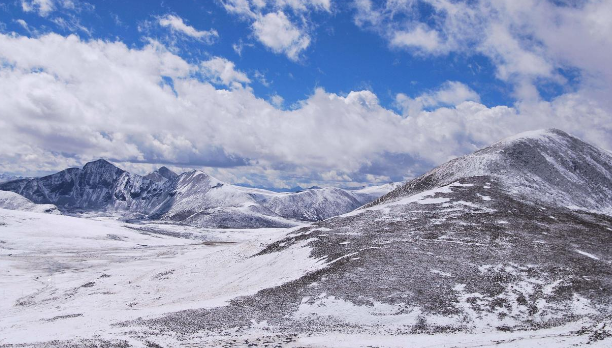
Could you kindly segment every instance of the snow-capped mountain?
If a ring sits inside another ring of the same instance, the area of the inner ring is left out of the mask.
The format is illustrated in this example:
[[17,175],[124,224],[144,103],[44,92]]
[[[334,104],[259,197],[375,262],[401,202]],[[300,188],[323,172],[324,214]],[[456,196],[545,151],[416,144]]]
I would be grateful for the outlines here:
[[445,164],[407,183],[365,207],[295,230],[284,238],[267,246],[258,256],[271,256],[297,247],[309,250],[311,257],[325,263],[324,267],[287,284],[261,291],[255,295],[236,299],[225,307],[178,312],[159,319],[137,322],[152,328],[194,332],[204,328],[212,330],[261,322],[296,334],[315,331],[387,333],[419,333],[504,331],[548,327],[582,319],[600,322],[612,314],[612,219],[609,208],[612,204],[612,156],[561,131],[547,130],[521,134]]
[[43,213],[59,214],[57,207],[51,204],[36,204],[32,202],[26,198],[20,195],[13,192],[7,191],[0,191],[0,209],[15,210]]
[[25,179],[8,182],[0,185],[0,190],[11,191],[18,193],[38,204],[54,204],[65,211],[107,209],[122,209],[137,212],[145,211],[151,206],[162,200],[167,187],[167,181],[153,181],[138,175],[131,174],[104,160],[98,160],[87,164],[82,168],[70,168],[48,176],[32,179]]
[[398,197],[409,196],[425,190],[447,185],[461,178],[481,176],[489,176],[504,186],[511,194],[529,201],[548,203],[573,208],[612,213],[612,157],[609,152],[597,148],[559,130],[551,129],[523,133],[503,140],[491,146],[466,156],[450,161],[418,178],[379,198],[370,205],[391,201]]
[[231,185],[218,180],[200,171],[192,171],[178,175],[165,167],[145,176],[136,175],[123,170],[104,160],[87,163],[83,168],[71,168],[52,175],[34,179],[23,179],[0,184],[0,190],[13,191],[39,204],[54,204],[66,212],[93,211],[115,212],[132,217],[145,217],[186,223],[203,227],[244,228],[273,227],[285,227],[297,225],[295,220],[317,221],[351,211],[389,191],[393,185],[387,185],[359,190],[346,190],[333,188],[311,189],[296,193],[280,193]]
[[292,193],[277,193],[268,191],[247,189],[251,196],[264,207],[278,215],[287,218],[305,221],[319,221],[351,211],[391,191],[395,184],[384,184],[386,185],[375,186],[357,190],[348,190],[336,188],[312,188],[298,192]]

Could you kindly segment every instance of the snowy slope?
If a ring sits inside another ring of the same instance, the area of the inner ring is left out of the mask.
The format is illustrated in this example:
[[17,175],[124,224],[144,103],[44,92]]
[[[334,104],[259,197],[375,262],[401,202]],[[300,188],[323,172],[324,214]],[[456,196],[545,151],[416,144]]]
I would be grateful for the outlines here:
[[261,206],[249,192],[222,182],[200,171],[193,171],[180,175],[176,185],[171,192],[172,200],[167,209],[154,212],[160,214],[160,218],[166,220],[179,221],[198,226],[207,227],[234,228],[288,227],[297,225],[294,221],[290,221]]
[[279,215],[297,220],[312,221],[322,220],[354,210],[364,204],[348,191],[336,188],[317,188],[294,193],[252,194],[263,206]]
[[[0,314],[0,344],[25,344],[55,340],[129,337],[135,330],[117,324],[142,317],[160,316],[164,313],[187,309],[221,306],[236,297],[255,294],[259,290],[280,285],[323,267],[320,261],[309,257],[309,249],[299,245],[283,253],[253,257],[263,243],[268,243],[283,237],[288,231],[280,229],[240,230],[206,230],[184,226],[160,224],[130,224],[111,219],[89,219],[0,209]],[[52,342],[42,346],[63,347],[60,342]],[[83,343],[72,346],[90,346]]]
[[56,206],[49,204],[36,204],[32,202],[24,197],[18,194],[12,192],[6,191],[0,191],[0,209],[17,210],[32,212],[60,214]]

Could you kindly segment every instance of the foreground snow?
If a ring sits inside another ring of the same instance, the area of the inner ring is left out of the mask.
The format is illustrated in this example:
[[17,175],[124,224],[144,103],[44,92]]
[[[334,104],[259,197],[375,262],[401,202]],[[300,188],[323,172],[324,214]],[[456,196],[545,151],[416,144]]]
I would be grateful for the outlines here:
[[128,224],[113,220],[93,220],[0,209],[0,286],[2,293],[0,304],[0,332],[4,332],[0,343],[25,343],[80,338],[121,336],[122,329],[110,326],[114,323],[191,308],[203,308],[223,305],[226,301],[237,296],[252,294],[262,289],[279,285],[321,267],[322,263],[309,257],[309,248],[298,247],[277,255],[266,255],[249,258],[261,248],[261,243],[267,243],[285,235],[287,230],[262,229],[242,231],[222,230],[201,230],[175,225],[142,225]]

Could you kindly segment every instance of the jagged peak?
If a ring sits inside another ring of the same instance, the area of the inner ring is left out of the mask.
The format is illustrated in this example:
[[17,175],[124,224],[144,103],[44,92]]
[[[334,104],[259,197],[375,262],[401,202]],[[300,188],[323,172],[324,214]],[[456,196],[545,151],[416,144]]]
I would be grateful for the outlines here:
[[161,166],[156,172],[160,174],[162,176],[167,179],[171,179],[176,177],[179,175],[177,174],[168,168],[164,166]]

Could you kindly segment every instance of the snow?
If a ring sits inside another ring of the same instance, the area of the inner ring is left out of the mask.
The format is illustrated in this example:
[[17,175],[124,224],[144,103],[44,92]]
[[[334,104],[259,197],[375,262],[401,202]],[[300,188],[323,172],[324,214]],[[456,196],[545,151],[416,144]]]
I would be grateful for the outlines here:
[[595,260],[600,260],[600,258],[592,254],[579,250],[575,250],[576,252],[580,254],[588,257]]
[[342,216],[355,216],[361,214],[365,211],[381,211],[384,213],[388,214],[393,207],[403,206],[414,203],[425,205],[430,204],[441,204],[449,202],[451,198],[443,197],[431,197],[441,194],[445,194],[452,193],[452,188],[457,187],[469,187],[474,185],[472,184],[462,184],[458,182],[453,182],[453,183],[434,189],[424,191],[420,193],[406,197],[363,209],[358,209]]
[[538,129],[540,130],[535,130],[523,132],[503,139],[500,143],[506,143],[506,144],[518,141],[532,140],[547,141],[551,137],[555,137],[554,130],[550,129]]
[[0,209],[18,210],[45,213],[60,214],[56,206],[49,204],[36,204],[24,197],[16,193],[7,191],[0,191]]
[[420,309],[409,309],[405,304],[391,305],[378,302],[374,302],[372,306],[360,306],[333,296],[319,296],[319,298],[314,300],[302,301],[297,311],[294,315],[296,319],[304,319],[309,317],[313,317],[319,320],[322,318],[331,318],[352,324],[363,325],[385,325],[385,329],[392,329],[395,327],[414,325],[417,321],[422,313]]
[[435,269],[431,269],[430,272],[434,274],[437,274],[444,277],[452,277],[452,274],[450,273],[445,272]]
[[[325,261],[311,258],[307,240],[281,252],[250,257],[261,250],[261,245],[274,242],[294,230],[290,229],[223,230],[203,230],[185,226],[157,224],[128,224],[108,218],[94,220],[63,216],[0,209],[0,287],[2,295],[0,302],[0,332],[4,332],[2,343],[23,343],[92,336],[98,334],[108,337],[125,334],[114,323],[141,317],[145,318],[185,309],[222,306],[229,300],[238,296],[252,295],[258,291],[286,283],[325,266]],[[190,238],[172,237],[179,232],[190,233]]]

